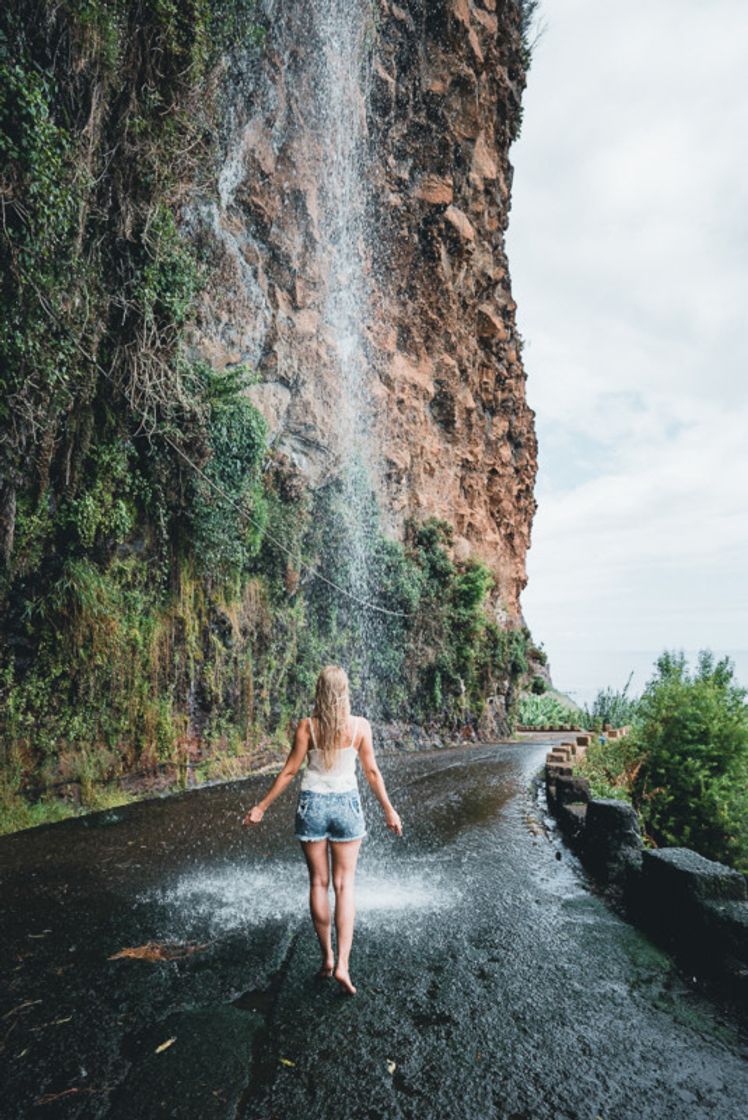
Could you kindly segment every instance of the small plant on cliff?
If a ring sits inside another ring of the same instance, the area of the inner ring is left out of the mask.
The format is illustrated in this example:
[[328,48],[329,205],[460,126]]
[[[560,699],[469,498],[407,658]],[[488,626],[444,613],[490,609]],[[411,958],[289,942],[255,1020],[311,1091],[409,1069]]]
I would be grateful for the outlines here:
[[262,416],[242,393],[248,379],[242,368],[218,374],[205,362],[194,363],[191,372],[196,384],[193,394],[207,405],[210,458],[200,474],[193,473],[189,479],[191,539],[198,571],[216,586],[240,579],[247,572],[249,560],[258,552],[267,520],[267,509],[260,473],[266,450],[267,426]]
[[530,68],[533,52],[538,42],[545,30],[545,25],[539,21],[540,0],[517,0],[517,5],[519,9],[521,44],[521,54],[523,66],[526,71]]
[[[521,69],[525,76],[530,68],[536,46],[545,31],[545,24],[539,20],[538,15],[541,0],[515,0],[519,18],[520,43],[519,48],[519,61],[521,65]],[[511,136],[511,143],[515,143],[521,135],[524,115],[524,105],[520,100],[516,105],[513,117]],[[510,69],[510,77],[515,81],[518,76],[516,71]],[[520,339],[520,348],[523,343]]]

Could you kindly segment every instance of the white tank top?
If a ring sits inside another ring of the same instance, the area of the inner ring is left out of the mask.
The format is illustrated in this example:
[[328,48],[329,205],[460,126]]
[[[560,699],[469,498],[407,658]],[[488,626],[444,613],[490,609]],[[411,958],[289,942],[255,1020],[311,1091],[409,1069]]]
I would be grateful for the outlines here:
[[357,752],[354,745],[358,717],[354,717],[353,724],[354,728],[351,746],[337,749],[333,766],[329,769],[325,768],[323,752],[317,748],[313,724],[310,717],[309,724],[313,746],[308,749],[306,767],[303,772],[300,789],[321,792],[344,792],[350,790],[358,790],[356,771]]

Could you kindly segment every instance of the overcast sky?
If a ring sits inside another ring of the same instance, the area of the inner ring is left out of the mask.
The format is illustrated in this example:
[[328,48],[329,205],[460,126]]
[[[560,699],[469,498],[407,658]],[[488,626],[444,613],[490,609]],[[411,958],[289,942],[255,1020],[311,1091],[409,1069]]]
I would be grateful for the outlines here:
[[742,683],[748,684],[748,615],[748,326],[745,319],[748,288],[748,3],[744,0],[632,0],[625,5],[589,0],[542,0],[541,25],[525,92],[522,134],[509,154],[515,169],[507,244],[519,330],[525,340],[528,403],[535,410],[539,447],[538,501],[522,609],[535,638],[546,646],[555,685],[570,692],[625,683],[624,665],[651,661],[663,648],[711,649],[732,654]]

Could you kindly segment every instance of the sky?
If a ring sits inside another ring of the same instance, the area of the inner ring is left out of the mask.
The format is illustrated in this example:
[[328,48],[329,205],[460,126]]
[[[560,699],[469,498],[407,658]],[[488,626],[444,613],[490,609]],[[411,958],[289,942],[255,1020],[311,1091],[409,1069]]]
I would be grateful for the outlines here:
[[583,701],[600,687],[624,687],[629,667],[635,672],[629,692],[641,691],[659,651],[682,648],[691,659],[701,647],[732,656],[740,683],[748,685],[748,264],[748,4],[743,0],[631,0],[625,5],[589,0],[541,0],[540,31],[528,76],[521,134],[509,153],[514,170],[507,248],[530,405],[535,410],[540,459],[523,612],[534,638],[547,651],[554,685]]

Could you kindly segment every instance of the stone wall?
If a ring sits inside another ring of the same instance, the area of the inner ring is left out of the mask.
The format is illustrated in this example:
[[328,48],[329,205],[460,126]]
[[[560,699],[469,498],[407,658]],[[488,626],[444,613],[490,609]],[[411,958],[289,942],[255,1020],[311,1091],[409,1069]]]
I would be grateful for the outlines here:
[[[583,758],[592,737],[586,734],[559,745],[547,757],[544,775],[547,804],[566,840],[598,883],[621,905],[628,916],[668,948],[696,974],[728,980],[736,996],[748,1007],[748,881],[743,874],[686,848],[645,849],[634,807],[623,800],[592,798],[588,779],[573,773],[574,763]],[[618,737],[628,729],[616,729],[614,737]]]

